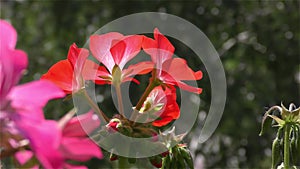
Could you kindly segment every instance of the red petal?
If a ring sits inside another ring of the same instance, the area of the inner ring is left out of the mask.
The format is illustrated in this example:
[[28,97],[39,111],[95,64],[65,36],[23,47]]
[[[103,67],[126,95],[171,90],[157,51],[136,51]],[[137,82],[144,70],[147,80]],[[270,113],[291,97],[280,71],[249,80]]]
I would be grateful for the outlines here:
[[139,35],[130,35],[132,36],[127,36],[122,39],[122,40],[126,45],[126,47],[124,51],[124,54],[121,60],[120,61],[119,66],[121,69],[122,70],[126,63],[129,61],[134,57],[140,52],[143,38],[143,36]]
[[41,77],[41,79],[46,79],[51,81],[61,88],[64,92],[68,94],[72,93],[73,87],[72,83],[73,79],[73,69],[71,63],[67,60],[63,60],[58,62],[51,67],[48,72]]
[[70,61],[72,66],[74,70],[80,74],[80,73],[83,68],[85,62],[89,54],[88,50],[83,48],[78,48],[74,42],[70,47],[69,50],[68,55],[67,57],[69,61]]
[[90,49],[93,55],[97,60],[105,65],[111,73],[115,64],[114,60],[110,52],[110,49],[112,45],[112,41],[118,39],[120,39],[124,36],[121,34],[116,32],[113,32],[109,33],[101,35],[92,35],[90,38]]
[[119,41],[117,42],[111,47],[110,51],[115,63],[115,64],[119,65],[123,58],[125,51],[126,47],[126,43],[123,41]]
[[163,65],[163,71],[167,72],[171,75],[173,79],[180,80],[198,80],[202,78],[202,73],[201,71],[195,72],[188,66],[186,60],[185,60],[181,58],[173,58],[175,59],[170,59],[164,62]]
[[178,81],[177,83],[176,81],[176,85],[182,89],[184,90],[198,94],[201,94],[202,92],[202,88],[198,88],[196,87],[190,86],[182,82]]

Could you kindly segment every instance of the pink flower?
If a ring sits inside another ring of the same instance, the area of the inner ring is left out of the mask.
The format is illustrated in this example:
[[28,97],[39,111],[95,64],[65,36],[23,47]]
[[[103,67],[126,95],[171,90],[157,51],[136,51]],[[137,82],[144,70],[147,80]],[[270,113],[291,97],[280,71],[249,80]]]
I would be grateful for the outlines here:
[[90,111],[90,112],[78,116],[73,118],[69,121],[67,123],[62,130],[62,138],[60,148],[59,148],[65,159],[70,159],[78,161],[86,161],[92,158],[93,157],[99,158],[99,159],[103,158],[103,155],[98,145],[87,137],[87,134],[89,134],[94,130],[100,125],[100,121],[97,116]]
[[36,81],[17,86],[16,86],[23,72],[27,66],[27,56],[23,51],[14,49],[16,44],[17,39],[17,35],[15,30],[10,24],[5,21],[1,20],[0,25],[1,30],[0,35],[0,81],[1,79],[0,88],[0,100],[1,98],[0,107],[1,105],[0,112],[1,110],[0,122],[4,121],[9,122],[9,125],[4,124],[4,131],[8,126],[12,131],[14,125],[17,121],[15,120],[25,119],[32,122],[37,121],[43,120],[43,108],[50,99],[63,97],[64,93],[52,83],[48,81],[44,80]]
[[[31,158],[35,155],[39,161],[40,161],[44,168],[54,169],[67,168],[87,168],[84,166],[75,166],[70,164],[66,162],[67,160],[86,161],[94,157],[99,158],[103,157],[102,153],[98,145],[88,138],[87,134],[91,133],[94,129],[98,127],[101,121],[91,112],[86,113],[70,119],[69,120],[70,116],[66,115],[67,119],[65,118],[62,122],[58,122],[51,120],[46,120],[37,124],[29,124],[26,120],[22,123],[18,123],[19,127],[21,127],[29,141],[30,145],[32,151],[22,152],[24,155],[16,154],[17,160],[21,163],[25,163]],[[85,128],[81,127],[85,125]],[[40,127],[35,127],[37,125]]]
[[124,69],[126,63],[132,59],[140,52],[143,39],[143,36],[138,35],[124,36],[122,34],[115,32],[105,34],[101,35],[92,35],[90,38],[90,49],[94,57],[100,62],[105,65],[108,71],[103,71],[100,77],[105,80],[107,80],[107,84],[119,84],[126,81],[134,81],[137,83],[139,82],[131,77],[138,74],[145,74],[149,72],[153,69],[153,63],[149,62],[141,62],[137,64],[129,66],[127,69]]
[[70,94],[78,91],[84,87],[84,80],[91,80],[96,81],[99,83],[103,83],[101,79],[97,77],[97,73],[102,69],[106,69],[99,66],[92,61],[87,59],[89,55],[89,50],[82,48],[78,48],[75,43],[70,46],[68,54],[67,59],[59,61],[50,68],[49,71],[42,76],[41,79],[46,79],[51,81],[61,88],[66,94]]
[[151,56],[152,60],[156,65],[157,73],[156,75],[158,79],[160,79],[163,83],[171,85],[175,85],[185,90],[196,93],[200,94],[203,89],[190,86],[183,82],[183,80],[198,80],[202,78],[202,72],[200,71],[195,72],[190,68],[188,66],[185,60],[181,58],[172,58],[174,51],[174,47],[165,36],[161,34],[157,28],[154,31],[154,39],[149,38],[145,36],[142,46],[143,50]]

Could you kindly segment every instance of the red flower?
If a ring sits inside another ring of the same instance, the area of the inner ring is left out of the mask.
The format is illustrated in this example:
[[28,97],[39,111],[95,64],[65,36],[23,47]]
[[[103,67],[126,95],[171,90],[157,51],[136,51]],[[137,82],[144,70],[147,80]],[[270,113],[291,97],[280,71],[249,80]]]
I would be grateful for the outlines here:
[[98,78],[95,78],[98,71],[99,73],[103,68],[100,67],[95,63],[89,60],[87,60],[87,58],[89,54],[88,50],[83,48],[78,48],[75,43],[70,46],[67,58],[68,59],[62,60],[52,66],[47,73],[42,76],[41,79],[47,79],[53,82],[62,89],[63,89],[65,93],[70,94],[73,92],[77,92],[79,90],[84,87],[84,80],[91,80],[98,81],[99,83],[103,82]]
[[103,80],[107,80],[107,84],[119,84],[126,81],[134,81],[137,83],[139,82],[131,77],[138,74],[145,74],[149,72],[153,69],[153,62],[141,62],[137,64],[129,66],[127,69],[124,69],[124,66],[140,52],[143,39],[143,36],[138,35],[124,36],[122,34],[115,32],[105,34],[101,35],[94,35],[90,37],[90,49],[94,57],[100,62],[104,64],[108,71],[103,71],[101,75],[99,75]]
[[144,38],[142,46],[145,52],[151,55],[152,61],[156,64],[157,74],[157,78],[161,80],[163,83],[167,84],[176,85],[181,88],[188,91],[200,94],[203,89],[190,86],[181,81],[184,80],[198,80],[202,78],[202,72],[200,71],[195,72],[189,67],[184,59],[180,58],[171,58],[174,53],[174,48],[167,38],[158,31],[157,27],[154,31],[154,39],[149,38],[144,36]]
[[141,113],[146,114],[147,112],[149,116],[152,117],[157,120],[153,121],[151,125],[159,127],[166,125],[172,121],[179,118],[180,114],[180,110],[178,105],[176,101],[176,89],[172,86],[163,90],[162,87],[158,86],[152,90],[148,97],[144,103],[143,107],[141,109]]

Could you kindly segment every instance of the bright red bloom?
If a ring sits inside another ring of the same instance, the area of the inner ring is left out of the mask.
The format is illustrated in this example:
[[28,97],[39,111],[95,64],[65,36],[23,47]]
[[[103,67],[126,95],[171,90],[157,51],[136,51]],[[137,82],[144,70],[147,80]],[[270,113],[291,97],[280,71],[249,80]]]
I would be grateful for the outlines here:
[[100,70],[101,70],[101,66],[100,69],[97,64],[87,59],[89,55],[89,53],[87,49],[82,48],[78,48],[75,43],[70,46],[67,58],[68,59],[62,60],[52,66],[47,73],[42,76],[41,79],[45,79],[49,80],[53,82],[62,89],[63,89],[65,93],[70,94],[73,92],[77,92],[79,90],[84,87],[84,80],[100,80],[101,84],[101,80],[96,78],[95,74]]
[[145,114],[148,113],[149,117],[154,117],[152,118],[157,119],[151,123],[153,124],[151,125],[159,127],[167,125],[169,123],[174,120],[179,118],[180,114],[180,110],[178,105],[176,101],[176,91],[175,87],[171,86],[169,87],[171,88],[165,88],[165,90],[164,91],[160,85],[152,90],[148,97],[144,103],[143,107],[141,109],[141,113]]
[[172,58],[174,51],[174,47],[165,36],[161,34],[157,28],[154,31],[154,39],[149,38],[145,36],[142,46],[143,50],[151,56],[152,60],[156,65],[157,73],[157,78],[161,80],[163,83],[167,84],[176,85],[181,88],[188,91],[200,94],[203,89],[190,86],[181,81],[184,80],[198,80],[202,78],[202,72],[200,71],[195,72],[189,67],[184,59],[180,58]]
[[124,36],[122,34],[115,32],[99,35],[92,35],[90,38],[90,49],[94,57],[100,62],[105,65],[108,71],[102,70],[102,74],[98,74],[103,80],[107,80],[107,84],[115,83],[119,83],[127,81],[134,81],[137,83],[139,82],[131,77],[138,74],[145,74],[149,72],[153,69],[153,62],[141,62],[137,64],[129,66],[127,69],[124,69],[124,66],[140,52],[143,39],[143,36],[138,35]]

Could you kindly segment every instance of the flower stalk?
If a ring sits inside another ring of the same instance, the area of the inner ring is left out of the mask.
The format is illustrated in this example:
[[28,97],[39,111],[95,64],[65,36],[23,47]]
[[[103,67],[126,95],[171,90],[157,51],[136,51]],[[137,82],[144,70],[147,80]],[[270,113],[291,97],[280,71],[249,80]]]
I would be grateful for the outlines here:
[[104,112],[97,106],[99,105],[95,105],[97,104],[91,99],[86,90],[83,90],[83,96],[84,96],[88,103],[94,111],[100,115],[100,117],[101,117],[107,122],[109,122],[110,119],[106,116]]

